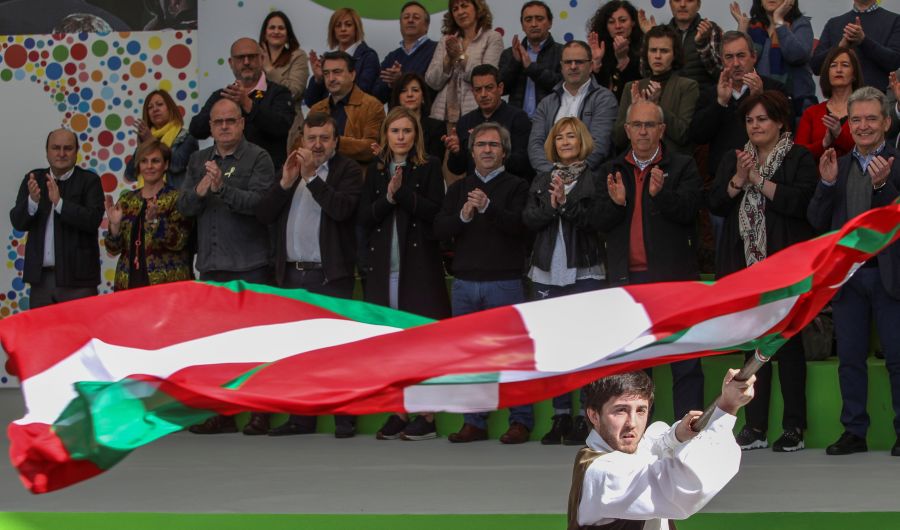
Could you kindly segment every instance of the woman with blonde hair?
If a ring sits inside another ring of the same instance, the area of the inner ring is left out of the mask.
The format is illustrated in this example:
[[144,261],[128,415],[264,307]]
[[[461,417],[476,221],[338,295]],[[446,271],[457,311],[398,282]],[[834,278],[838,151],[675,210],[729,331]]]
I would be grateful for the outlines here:
[[[593,215],[598,193],[606,184],[599,171],[592,171],[585,162],[595,145],[586,126],[577,117],[565,117],[554,124],[545,143],[545,154],[553,164],[553,170],[538,173],[532,182],[523,215],[523,221],[527,228],[536,233],[528,276],[532,281],[532,299],[537,300],[596,290],[606,286],[603,248],[598,235],[597,216]],[[583,445],[590,429],[582,410],[573,422],[571,393],[553,397],[554,414],[552,428],[541,440],[541,444],[550,445],[564,443],[568,445]]]
[[[328,25],[328,36],[327,43],[330,51],[343,51],[347,53],[354,59],[356,76],[355,80],[356,86],[365,92],[371,94],[379,77],[380,69],[379,59],[376,51],[367,45],[364,39],[365,34],[361,18],[356,10],[351,8],[339,8],[333,12]],[[310,80],[304,98],[304,102],[309,108],[329,95],[324,82],[321,57],[312,49],[309,54],[309,58],[313,76]]]
[[502,36],[497,32],[492,30],[492,13],[484,0],[448,0],[448,11],[443,18],[442,37],[436,48],[431,62],[425,74],[425,80],[431,88],[438,92],[431,110],[431,116],[436,119],[446,121],[451,125],[456,123],[462,115],[473,110],[477,107],[471,84],[472,69],[481,64],[491,64],[497,67],[503,48]]
[[[167,174],[167,179],[175,189],[179,189],[186,173],[189,159],[192,154],[199,149],[198,141],[189,134],[184,124],[182,115],[177,105],[168,92],[162,89],[157,89],[149,93],[144,100],[141,119],[136,120],[134,128],[140,145],[156,138],[171,150],[171,158],[168,163]],[[137,152],[127,163],[124,172],[125,180],[131,182],[137,181],[139,187],[144,185],[136,173]]]
[[[432,235],[432,223],[442,206],[444,188],[439,159],[426,156],[422,128],[414,112],[400,105],[389,112],[381,128],[379,145],[383,147],[378,162],[369,166],[358,209],[358,219],[364,236],[365,252],[360,261],[366,280],[363,298],[367,301],[435,319],[447,318],[451,313],[439,243]],[[422,440],[436,437],[434,414],[421,414],[410,423],[407,415],[394,414],[376,435],[380,439]]]

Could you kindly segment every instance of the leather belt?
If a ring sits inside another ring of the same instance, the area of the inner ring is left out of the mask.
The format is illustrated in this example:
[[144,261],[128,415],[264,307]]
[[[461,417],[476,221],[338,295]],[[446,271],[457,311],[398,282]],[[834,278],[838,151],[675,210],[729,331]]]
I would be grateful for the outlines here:
[[287,262],[289,267],[292,267],[299,271],[321,270],[323,265],[319,262],[304,262]]

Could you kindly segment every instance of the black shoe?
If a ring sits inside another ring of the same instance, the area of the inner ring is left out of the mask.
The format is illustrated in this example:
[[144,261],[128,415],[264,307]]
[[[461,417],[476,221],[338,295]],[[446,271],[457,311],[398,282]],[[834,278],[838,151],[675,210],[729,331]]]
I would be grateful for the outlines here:
[[196,434],[210,434],[237,433],[237,428],[233,416],[217,415],[209,418],[201,424],[191,426],[189,429],[190,432]]
[[900,456],[900,437],[898,437],[898,438],[891,450],[891,456]]
[[570,414],[559,414],[552,416],[553,423],[550,431],[542,437],[541,444],[546,445],[557,445],[561,444],[563,440],[570,432],[572,430],[573,424],[572,418]]
[[805,446],[801,429],[788,429],[783,432],[781,437],[773,443],[772,448],[773,452],[792,452],[802,450]]
[[285,423],[268,431],[268,436],[284,436],[295,435],[314,434],[316,431],[316,424],[314,416],[311,422],[303,420],[304,421],[298,421],[293,418],[289,418]]
[[563,442],[564,445],[573,446],[581,446],[585,445],[588,436],[591,430],[591,428],[584,415],[579,415],[575,418],[573,426],[569,433],[564,437]]
[[826,455],[844,455],[861,452],[867,452],[867,446],[866,439],[845,431],[841,436],[838,441],[826,448]]
[[739,433],[734,438],[742,451],[746,451],[756,449],[767,448],[768,444],[766,434],[765,432],[752,428],[748,425],[745,425]]
[[356,433],[355,424],[355,416],[349,415],[335,415],[335,426],[334,437],[341,439],[354,437]]
[[411,422],[407,426],[400,435],[400,439],[408,441],[416,441],[432,439],[437,437],[435,422],[427,420],[424,414],[420,414]]
[[376,433],[376,438],[379,440],[391,440],[398,439],[406,426],[409,423],[396,414],[392,414],[387,420],[383,427]]

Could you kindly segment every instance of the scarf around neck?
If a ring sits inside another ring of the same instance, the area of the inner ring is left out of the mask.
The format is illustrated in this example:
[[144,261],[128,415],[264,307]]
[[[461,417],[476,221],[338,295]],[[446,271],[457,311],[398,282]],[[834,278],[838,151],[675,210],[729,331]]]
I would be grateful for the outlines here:
[[[739,232],[744,244],[745,261],[748,267],[766,258],[767,254],[767,239],[765,217],[765,197],[762,193],[761,188],[748,182],[744,187],[744,195],[741,201],[738,214]],[[769,154],[764,164],[760,164],[758,150],[749,140],[743,149],[752,155],[756,167],[764,182],[771,179],[782,163],[784,158],[793,146],[793,142],[790,133],[783,133],[779,139],[774,149]]]

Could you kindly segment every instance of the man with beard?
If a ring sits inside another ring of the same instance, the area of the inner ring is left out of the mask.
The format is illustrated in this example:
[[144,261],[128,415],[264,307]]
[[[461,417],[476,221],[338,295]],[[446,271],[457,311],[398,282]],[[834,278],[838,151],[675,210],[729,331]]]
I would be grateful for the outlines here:
[[740,465],[741,453],[732,433],[738,410],[753,398],[755,376],[746,381],[734,380],[738,370],[732,369],[725,375],[721,395],[707,427],[699,433],[692,430],[692,423],[700,417],[701,411],[691,411],[671,427],[660,421],[647,426],[654,395],[653,383],[644,372],[638,371],[601,378],[586,387],[586,411],[593,428],[587,440],[587,446],[580,450],[576,457],[568,506],[568,529],[593,528],[660,530],[670,528],[669,519],[684,519],[699,511],[736,475]]

